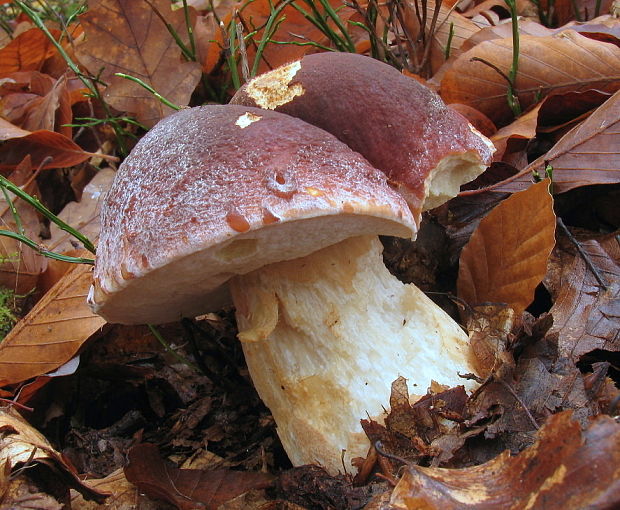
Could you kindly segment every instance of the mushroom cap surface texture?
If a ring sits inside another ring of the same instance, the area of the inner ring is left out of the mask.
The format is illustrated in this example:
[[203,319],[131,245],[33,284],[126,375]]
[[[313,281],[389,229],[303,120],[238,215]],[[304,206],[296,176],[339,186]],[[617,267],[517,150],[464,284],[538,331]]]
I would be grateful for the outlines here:
[[473,180],[490,163],[494,148],[492,143],[472,127],[463,116],[445,105],[436,93],[387,64],[366,56],[348,53],[325,52],[308,55],[299,60],[258,76],[243,86],[234,96],[231,103],[249,105],[282,112],[302,119],[329,132],[368,159],[371,164],[386,174],[391,185],[405,196],[418,223],[422,210],[436,207],[458,193],[460,184]]
[[386,184],[386,176],[332,135],[299,119],[275,112],[244,106],[213,105],[182,110],[162,120],[142,138],[121,166],[102,207],[102,226],[89,302],[94,311],[110,322],[125,323],[163,323],[219,309],[230,301],[226,282],[236,274],[244,274],[271,263],[300,257],[353,236],[372,234],[414,237],[416,232],[414,219],[403,198]]

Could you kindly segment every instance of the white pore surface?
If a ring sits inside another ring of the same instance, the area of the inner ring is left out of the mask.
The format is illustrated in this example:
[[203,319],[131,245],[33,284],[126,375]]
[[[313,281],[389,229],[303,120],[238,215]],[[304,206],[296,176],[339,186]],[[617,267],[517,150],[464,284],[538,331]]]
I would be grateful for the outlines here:
[[366,456],[369,445],[359,421],[369,416],[380,418],[389,402],[391,384],[399,375],[407,378],[410,391],[423,396],[433,379],[441,384],[471,387],[471,383],[456,374],[472,372],[467,335],[450,317],[413,285],[401,284],[383,265],[381,244],[375,236],[352,238],[303,258],[274,264],[232,280],[231,285],[244,352],[253,381],[261,397],[273,413],[281,440],[293,464],[318,463],[334,474],[342,470],[341,452],[345,450],[345,466],[350,470],[352,458]]

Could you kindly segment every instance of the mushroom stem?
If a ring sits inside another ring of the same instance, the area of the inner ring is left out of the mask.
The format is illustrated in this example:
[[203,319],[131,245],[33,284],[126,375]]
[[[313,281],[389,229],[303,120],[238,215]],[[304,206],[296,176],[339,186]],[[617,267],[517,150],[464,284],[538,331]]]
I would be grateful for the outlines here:
[[333,473],[350,468],[352,458],[366,456],[369,444],[359,422],[368,416],[381,420],[389,400],[391,383],[399,376],[404,376],[417,394],[423,395],[433,380],[441,384],[471,387],[472,383],[459,377],[458,373],[472,372],[467,335],[449,316],[413,285],[402,283],[389,273],[382,260],[382,245],[376,236],[351,238],[305,257],[269,265],[248,274],[235,277],[230,284],[236,309],[239,332],[250,373],[259,394],[273,414],[284,447],[294,465],[318,463]]

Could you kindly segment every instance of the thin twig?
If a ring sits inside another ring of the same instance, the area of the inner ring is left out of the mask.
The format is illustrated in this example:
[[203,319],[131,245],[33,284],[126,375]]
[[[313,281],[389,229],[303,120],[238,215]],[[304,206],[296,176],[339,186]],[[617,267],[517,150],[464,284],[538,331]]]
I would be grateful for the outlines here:
[[557,217],[557,222],[569,240],[576,248],[580,255],[583,259],[589,269],[593,274],[595,278],[603,290],[609,289],[598,270],[591,261],[590,258],[584,250],[579,242],[572,234],[568,229],[564,223],[561,217]]
[[486,65],[496,71],[508,84],[510,86],[512,85],[510,77],[503,71],[498,67],[494,64],[482,58],[478,57],[474,57],[470,59],[470,62],[480,62]]
[[498,378],[496,381],[506,388],[513,397],[521,406],[533,425],[536,430],[540,429],[540,426],[539,426],[531,413],[528,408],[519,396],[508,383]]
[[410,463],[405,459],[403,458],[385,451],[383,448],[383,443],[379,440],[377,440],[374,444],[375,449],[379,455],[399,462],[407,465]]

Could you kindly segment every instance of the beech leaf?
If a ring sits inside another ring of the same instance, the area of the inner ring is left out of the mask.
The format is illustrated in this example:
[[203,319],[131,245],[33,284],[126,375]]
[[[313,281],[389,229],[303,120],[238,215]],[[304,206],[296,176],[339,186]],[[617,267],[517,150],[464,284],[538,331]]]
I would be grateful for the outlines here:
[[570,130],[554,145],[550,151],[533,162],[512,178],[493,186],[494,190],[512,192],[526,188],[531,181],[532,172],[536,171],[543,175],[547,163],[553,167],[553,193],[562,193],[578,187],[597,184],[614,184],[620,182],[620,167],[618,163],[620,156],[620,90],[597,109],[584,121]]
[[[595,88],[603,91],[614,92],[620,88],[620,49],[615,45],[592,40],[572,30],[566,30],[552,36],[542,37],[524,35],[520,37],[519,68],[515,86],[523,110],[534,104],[539,98],[553,92]],[[457,102],[467,104],[483,112],[496,123],[505,124],[513,118],[506,99],[507,85],[505,77],[488,65],[480,61],[471,62],[473,57],[495,65],[507,76],[511,67],[513,54],[511,37],[483,42],[460,56],[446,72],[441,83],[441,95],[447,103]]]
[[[80,61],[95,75],[103,70],[101,77],[108,85],[104,95],[106,102],[118,110],[134,113],[139,121],[149,128],[173,111],[137,83],[114,75],[116,73],[125,73],[141,80],[152,87],[160,94],[171,102],[180,106],[186,106],[200,78],[201,68],[198,63],[183,61],[181,50],[155,10],[161,14],[187,46],[187,30],[183,8],[172,12],[169,0],[154,0],[150,2],[128,2],[120,0],[90,0],[88,11],[79,17],[87,40],[77,48]],[[191,20],[192,26],[196,20],[194,14]]]
[[12,128],[4,123],[0,123],[0,136],[7,134],[10,138],[0,145],[0,171],[12,170],[28,155],[30,155],[33,167],[42,169],[61,168],[74,166],[91,158],[95,154],[85,151],[69,138],[57,132],[41,130],[30,133],[15,126]]
[[125,469],[126,478],[150,497],[164,500],[183,510],[202,508],[210,510],[215,510],[223,503],[252,489],[269,488],[273,482],[273,477],[267,473],[249,472],[241,472],[229,470],[215,470],[179,469],[160,458],[157,446],[150,444],[140,444],[132,448],[129,452],[129,463]]
[[548,189],[550,180],[545,180],[524,191],[513,195],[494,208],[480,223],[461,253],[458,279],[457,284],[459,297],[471,305],[479,304],[484,302],[505,303],[512,307],[518,315],[531,303],[536,287],[546,274],[547,261],[555,243],[555,216],[553,212],[553,201]]
[[23,319],[19,322],[0,344],[0,386],[20,382],[56,369],[74,357],[84,342],[106,323],[102,318],[92,313],[86,302],[86,298],[91,282],[91,267],[86,265],[76,265],[58,281]]
[[[52,43],[44,33],[39,28],[33,28],[20,34],[7,45],[0,50],[0,76],[17,71],[29,71],[33,70],[40,71],[45,61],[56,53],[56,49]],[[60,32],[56,30],[51,30],[52,35],[59,38]]]
[[[60,453],[55,450],[43,435],[22,418],[15,410],[10,408],[0,410],[0,473],[13,473],[13,477],[19,475],[18,467],[25,465],[32,469],[33,465],[41,465],[50,467],[55,478],[78,491],[87,498],[102,503],[108,493],[91,487],[80,480],[71,465],[67,463]],[[21,506],[14,506],[4,499],[5,493],[3,493],[2,508],[25,508]]]
[[580,243],[583,249],[598,271],[607,288],[603,289],[580,255],[575,255],[573,263],[563,265],[558,295],[550,312],[553,316],[554,322],[549,334],[557,334],[560,353],[576,361],[581,355],[596,349],[612,351],[620,351],[620,268],[620,248],[616,236],[611,235],[600,241],[591,240]]
[[620,425],[608,416],[602,415],[595,418],[583,433],[569,411],[552,415],[539,432],[537,443],[512,458],[507,450],[488,463],[463,469],[447,469],[410,466],[394,489],[390,501],[390,508],[395,510],[434,509],[449,510],[515,508],[542,510],[589,508],[617,508],[620,503],[620,478],[616,475],[620,469]]

